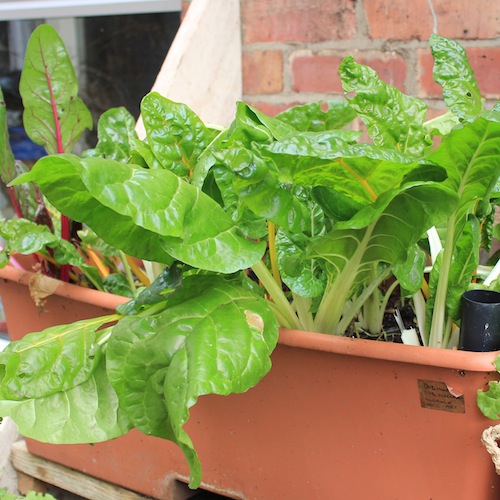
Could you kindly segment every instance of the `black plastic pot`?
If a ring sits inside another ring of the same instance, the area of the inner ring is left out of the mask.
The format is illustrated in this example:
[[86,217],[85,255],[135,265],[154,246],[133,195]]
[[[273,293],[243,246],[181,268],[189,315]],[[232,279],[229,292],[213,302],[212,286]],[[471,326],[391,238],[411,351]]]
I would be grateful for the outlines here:
[[462,308],[459,343],[459,349],[470,351],[483,352],[500,350],[500,293],[489,290],[478,289],[465,292],[462,297]]

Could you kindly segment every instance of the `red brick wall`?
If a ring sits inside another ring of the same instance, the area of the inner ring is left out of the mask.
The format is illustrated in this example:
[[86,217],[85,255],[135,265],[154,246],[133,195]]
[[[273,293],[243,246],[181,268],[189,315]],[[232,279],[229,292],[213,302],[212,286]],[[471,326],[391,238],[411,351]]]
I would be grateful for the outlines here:
[[[409,94],[425,99],[431,109],[441,109],[440,87],[432,81],[432,61],[427,41],[433,30],[433,20],[427,0],[241,0],[243,55],[243,100],[273,115],[293,104],[322,99],[340,98],[342,92],[337,70],[342,57],[353,55],[357,61],[371,66],[387,81]],[[433,0],[439,34],[456,39],[465,46],[483,94],[492,103],[500,98],[500,0]]]

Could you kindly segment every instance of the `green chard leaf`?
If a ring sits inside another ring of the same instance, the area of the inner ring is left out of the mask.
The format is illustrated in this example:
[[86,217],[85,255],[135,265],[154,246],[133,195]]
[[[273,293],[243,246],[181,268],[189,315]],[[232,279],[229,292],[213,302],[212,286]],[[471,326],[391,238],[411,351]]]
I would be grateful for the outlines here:
[[[0,180],[7,185],[20,174],[28,170],[27,166],[21,162],[15,160],[10,144],[7,119],[7,112],[6,107],[1,89],[0,90]],[[33,185],[23,185],[9,188],[9,193],[17,216],[31,219],[35,219],[37,215],[38,202],[40,195]]]
[[327,275],[324,269],[323,261],[319,259],[312,259],[310,260],[305,258],[307,246],[309,238],[302,234],[291,234],[280,229],[276,236],[277,256],[279,264],[281,277],[284,283],[295,293],[307,298],[314,298],[320,296],[324,291],[326,287],[326,279]]
[[218,272],[231,273],[248,267],[261,258],[266,244],[247,240],[218,203],[168,170],[162,169],[145,169],[137,166],[99,158],[80,159],[72,155],[44,157],[36,163],[31,172],[16,180],[17,184],[28,180],[36,182],[49,201],[60,211],[76,221],[83,221],[104,241],[134,257],[170,264],[176,259],[199,268]]
[[376,144],[382,147],[416,155],[420,155],[430,148],[432,141],[423,125],[426,117],[427,105],[419,99],[407,96],[398,89],[388,85],[380,79],[375,71],[367,66],[357,64],[352,57],[346,57],[338,68],[344,90],[349,103],[356,111],[358,115],[366,124],[368,132]]
[[448,136],[444,137],[440,145],[428,158],[431,162],[435,162],[446,169],[448,179],[444,182],[460,194],[456,218],[463,224],[468,213],[472,213],[473,206],[476,202],[486,198],[495,186],[500,175],[500,122],[480,118],[473,122],[467,123],[451,132]]
[[443,95],[447,108],[461,120],[470,120],[475,118],[481,114],[483,110],[483,103],[478,86],[464,49],[458,42],[433,34],[430,38],[430,46],[434,60],[434,80],[443,87]]
[[276,321],[267,302],[241,286],[217,277],[205,277],[205,287],[200,290],[199,276],[184,280],[180,299],[162,313],[142,318],[132,317],[122,320],[115,328],[107,349],[108,375],[117,393],[122,407],[135,426],[144,433],[159,436],[176,442],[185,454],[191,469],[191,487],[198,487],[201,476],[200,465],[191,440],[183,428],[189,416],[189,410],[201,395],[240,393],[254,386],[269,370],[271,365],[269,357],[277,342],[278,330]]
[[92,374],[84,382],[65,391],[38,398],[19,400],[0,400],[0,416],[13,418],[21,435],[43,442],[58,444],[77,444],[92,443],[110,440],[125,434],[132,428],[127,418],[119,406],[117,395],[108,380],[106,372],[105,359],[103,356]]
[[118,161],[127,162],[131,155],[131,144],[136,144],[138,138],[135,129],[135,120],[131,114],[123,107],[109,109],[102,114],[98,122],[97,131],[98,142],[95,149],[86,150],[83,154],[84,157],[99,157],[111,159]]
[[[321,186],[332,189],[351,201],[352,207],[370,204],[382,193],[400,185],[412,171],[421,168],[420,164],[416,162],[414,157],[395,151],[385,150],[370,144],[358,144],[340,148],[335,151],[326,151],[319,147],[313,142],[302,137],[300,141],[291,139],[275,142],[268,146],[259,147],[261,156],[270,156],[277,166],[281,177],[301,186],[310,187]],[[434,169],[439,171],[443,169],[435,165]],[[335,202],[339,201],[338,196]]]
[[10,146],[10,141],[8,132],[6,106],[1,88],[0,89],[0,178],[6,185],[16,177],[15,159]]
[[23,100],[24,112],[23,116],[24,126],[29,137],[37,144],[44,146],[48,153],[70,152],[85,130],[92,128],[92,118],[90,112],[78,95],[78,84],[74,69],[62,41],[52,26],[44,24],[38,27],[32,34],[29,40],[19,88]]
[[456,193],[437,182],[416,182],[381,194],[374,203],[366,206],[348,221],[338,222],[330,232],[311,241],[306,257],[310,259],[322,259],[326,262],[329,282],[328,289],[334,291],[335,303],[341,307],[333,306],[327,300],[322,302],[317,318],[319,331],[342,334],[349,323],[340,323],[342,312],[342,306],[349,297],[352,290],[376,264],[402,265],[408,261],[414,260],[415,245],[427,228],[443,222],[456,204]]
[[260,217],[270,220],[291,231],[307,231],[310,227],[310,212],[285,185],[280,184],[278,171],[271,159],[264,159],[243,148],[232,148],[217,154],[217,158],[232,175],[232,189],[236,194],[239,200],[255,214]]
[[32,254],[38,252],[43,251],[46,245],[53,246],[57,245],[60,240],[60,238],[51,232],[47,226],[38,224],[26,219],[0,219],[0,236],[5,239],[5,250],[9,253],[17,252],[26,255]]
[[88,380],[98,365],[102,352],[102,348],[97,341],[100,334],[96,331],[102,326],[118,319],[119,315],[110,315],[92,319],[80,321],[70,325],[61,325],[49,328],[41,332],[28,334],[20,340],[9,344],[0,355],[0,396],[5,399],[20,401],[33,398],[40,398],[70,389]]
[[145,96],[141,104],[141,111],[147,136],[148,142],[155,157],[162,166],[181,177],[191,177],[197,160],[201,154],[217,135],[213,130],[207,128],[201,120],[187,105],[170,100],[153,91]]
[[305,132],[307,131],[316,132],[335,129],[336,130],[340,129],[354,120],[357,115],[353,108],[347,103],[343,101],[330,101],[322,102],[315,102],[292,107],[278,114],[275,118],[292,126],[298,131]]
[[[500,122],[479,118],[472,122],[467,122],[450,132],[441,142],[438,148],[429,156],[429,160],[437,163],[446,169],[448,177],[444,184],[458,194],[458,204],[451,213],[446,225],[444,248],[448,250],[443,253],[436,279],[434,298],[429,302],[426,314],[432,317],[429,333],[429,346],[434,347],[446,346],[451,332],[451,324],[447,312],[450,304],[456,303],[457,296],[466,289],[465,279],[450,289],[449,284],[455,274],[460,275],[461,269],[454,270],[454,261],[461,261],[464,266],[467,261],[467,269],[474,265],[470,259],[477,260],[477,253],[471,253],[471,240],[464,232],[467,222],[474,213],[477,203],[487,198],[495,186],[500,175]],[[457,244],[464,234],[461,246]],[[464,254],[457,257],[457,250]]]

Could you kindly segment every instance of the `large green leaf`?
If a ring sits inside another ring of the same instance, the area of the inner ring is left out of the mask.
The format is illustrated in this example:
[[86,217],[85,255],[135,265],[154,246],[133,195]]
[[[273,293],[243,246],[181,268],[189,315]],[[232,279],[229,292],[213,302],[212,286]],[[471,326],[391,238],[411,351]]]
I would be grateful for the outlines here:
[[97,158],[80,159],[70,154],[43,158],[37,162],[31,171],[15,182],[34,181],[53,205],[72,219],[84,222],[108,243],[132,256],[158,262],[171,263],[172,257],[194,266],[213,271],[229,273],[246,268],[262,257],[266,243],[247,240],[219,205],[209,197],[168,170],[160,169],[146,169],[133,165]]
[[341,317],[343,305],[352,292],[352,287],[363,280],[374,264],[383,263],[391,265],[401,264],[413,258],[414,246],[428,227],[443,222],[456,204],[456,193],[436,182],[408,184],[403,188],[389,191],[380,196],[374,204],[365,207],[349,220],[337,223],[329,233],[312,241],[308,251],[308,258],[325,260],[328,265],[329,286],[336,301],[336,306],[323,302],[320,310],[318,327],[323,331],[341,333],[347,325],[339,323]]
[[44,397],[19,401],[5,400],[0,400],[0,416],[11,417],[15,422],[21,435],[47,443],[64,444],[91,443],[110,440],[125,434],[130,430],[131,426],[125,414],[120,410],[116,394],[107,378],[104,357],[91,376],[84,382],[68,390]]
[[78,95],[78,84],[73,66],[62,41],[54,29],[49,25],[41,25],[32,34],[29,40],[24,64],[20,82],[20,92],[22,96],[24,109],[23,120],[26,131],[30,138],[36,143],[44,146],[49,153],[56,153],[69,152],[85,130],[92,128],[92,118],[90,112]]
[[[332,151],[325,151],[312,142],[302,137],[300,141],[291,139],[275,142],[268,146],[264,146],[260,148],[262,155],[270,155],[277,165],[283,179],[287,177],[295,184],[310,187],[324,186],[333,189],[359,206],[363,206],[374,202],[380,194],[398,186],[405,180],[407,175],[421,166],[412,157],[393,151],[385,150],[369,144],[361,144],[348,146]],[[443,171],[439,166],[434,166],[435,171]]]
[[388,85],[380,79],[375,71],[367,66],[356,63],[353,57],[346,57],[338,68],[344,90],[349,103],[357,112],[359,117],[365,122],[368,132],[376,144],[382,147],[418,155],[428,150],[432,143],[423,125],[426,115],[427,105],[422,101],[416,98],[407,96],[398,89]]
[[141,111],[149,145],[156,158],[161,165],[181,177],[191,177],[197,160],[200,155],[215,137],[214,131],[208,129],[197,115],[185,104],[172,101],[155,92],[153,92],[144,97],[141,104]]
[[[437,163],[446,169],[448,176],[446,183],[459,194],[459,203],[456,214],[457,221],[464,223],[466,215],[471,212],[473,206],[476,202],[485,198],[493,189],[500,175],[500,122],[480,118],[474,121],[454,130],[444,138],[438,148],[427,158],[431,161]],[[500,117],[500,113],[496,112],[497,117]]]
[[118,315],[111,315],[88,320],[79,321],[71,325],[61,325],[52,327],[41,332],[28,334],[20,340],[9,344],[0,355],[0,397],[12,400],[22,400],[47,396],[70,389],[86,381],[95,370],[101,357],[102,349],[97,342],[99,335],[97,330],[105,324],[118,320]]
[[443,87],[443,95],[447,108],[462,120],[470,120],[476,118],[483,110],[483,103],[477,83],[463,47],[457,42],[440,36],[432,33],[429,41],[434,61],[434,80]]
[[240,286],[217,277],[192,277],[185,280],[181,295],[172,307],[156,315],[143,318],[125,318],[115,328],[107,349],[108,375],[117,392],[122,407],[135,426],[143,432],[169,439],[179,444],[185,454],[191,469],[191,486],[196,487],[200,483],[201,469],[191,441],[183,428],[189,416],[189,409],[201,395],[240,393],[255,385],[271,368],[269,357],[276,344],[278,332],[277,324],[267,302]]
[[[472,266],[471,255],[477,263],[477,253],[473,252],[471,245],[458,244],[469,216],[474,213],[477,205],[487,198],[497,183],[500,175],[500,124],[498,120],[500,115],[499,111],[493,111],[487,116],[492,119],[480,118],[472,122],[467,122],[444,137],[439,146],[429,157],[431,161],[436,162],[446,169],[448,177],[445,183],[458,194],[458,205],[450,215],[446,225],[444,248],[438,270],[433,277],[437,281],[433,287],[433,298],[428,302],[426,314],[431,318],[429,334],[429,346],[434,347],[442,347],[447,345],[451,332],[451,319],[448,315],[449,305],[457,302],[459,293],[465,291],[465,281],[461,281],[461,287],[452,276],[461,270],[455,271],[455,262],[468,263],[467,270]],[[462,244],[470,239],[465,235]],[[448,286],[453,282],[456,286]]]

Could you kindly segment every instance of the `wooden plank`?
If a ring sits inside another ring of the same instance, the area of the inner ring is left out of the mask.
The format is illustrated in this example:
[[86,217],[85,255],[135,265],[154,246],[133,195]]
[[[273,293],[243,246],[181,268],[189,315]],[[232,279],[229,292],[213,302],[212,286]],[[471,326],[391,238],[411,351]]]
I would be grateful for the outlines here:
[[24,441],[20,441],[12,445],[12,463],[15,469],[27,475],[49,484],[91,500],[113,499],[120,500],[143,500],[147,498],[131,491],[91,477],[67,467],[57,464],[36,456],[28,452]]
[[5,417],[0,424],[0,490],[6,487],[8,491],[14,491],[17,485],[16,474],[10,462],[10,450],[13,443],[19,439],[16,425],[10,418]]
[[[240,10],[239,0],[193,0],[170,48],[152,89],[169,99],[189,105],[200,117],[204,122],[222,125],[228,125],[235,116],[235,102],[242,99],[241,33]],[[140,137],[144,137],[144,129],[140,119],[136,129]]]
[[20,471],[17,471],[17,479],[18,481],[17,488],[20,494],[25,495],[32,491],[38,493],[48,493],[48,484],[38,479],[24,473]]

